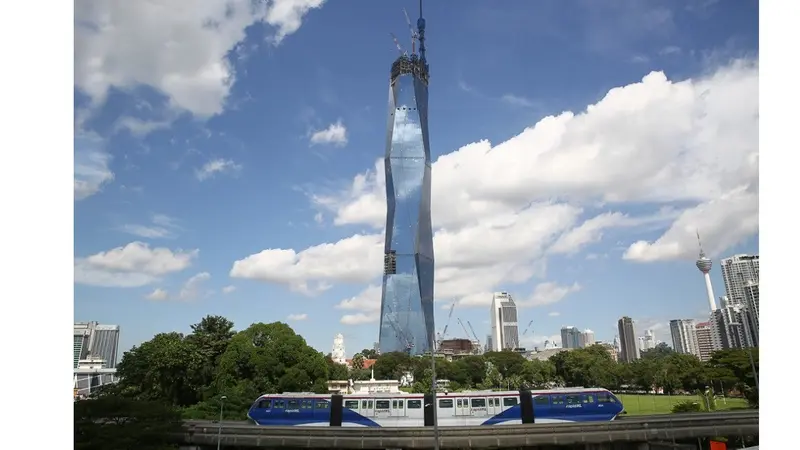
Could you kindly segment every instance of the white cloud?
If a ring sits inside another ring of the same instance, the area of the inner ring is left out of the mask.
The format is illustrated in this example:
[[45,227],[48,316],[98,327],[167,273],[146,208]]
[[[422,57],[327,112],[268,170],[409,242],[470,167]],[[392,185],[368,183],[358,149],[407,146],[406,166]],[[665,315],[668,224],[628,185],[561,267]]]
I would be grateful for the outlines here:
[[222,288],[223,295],[224,294],[229,294],[235,291],[236,290],[236,286],[232,285],[229,285]]
[[111,86],[127,90],[142,85],[149,85],[166,95],[174,108],[189,111],[200,117],[208,117],[221,112],[236,75],[226,58],[226,54],[245,38],[245,28],[256,23],[267,23],[276,29],[270,39],[276,44],[300,28],[303,16],[311,9],[321,7],[325,0],[277,0],[267,1],[231,0],[224,2],[201,2],[197,4],[170,0],[130,1],[117,0],[100,2],[81,0],[75,3],[75,85],[91,97],[95,105],[103,102]]
[[150,248],[147,244],[136,241],[129,244],[82,258],[76,258],[74,265],[74,279],[75,283],[99,286],[120,287],[137,287],[147,285],[158,281],[162,276],[172,273],[179,272],[189,267],[198,254],[199,250],[184,251],[180,250],[174,251],[167,248]]
[[371,285],[355,296],[341,301],[335,308],[352,311],[359,311],[358,313],[346,314],[340,319],[341,324],[353,325],[377,322],[380,316],[380,308],[382,289],[381,285]]
[[535,347],[539,347],[540,350],[544,350],[545,344],[546,343],[548,349],[553,348],[556,344],[560,346],[561,339],[560,334],[548,335],[539,335],[532,334],[520,337],[520,346],[531,350]]
[[156,214],[151,217],[151,224],[146,225],[136,224],[126,224],[120,227],[120,231],[141,237],[150,239],[167,238],[175,237],[175,233],[178,229],[176,220],[168,216],[161,214]]
[[[737,61],[701,78],[673,82],[660,72],[649,73],[640,82],[610,90],[604,98],[579,113],[568,112],[544,118],[515,137],[494,146],[487,141],[476,142],[439,157],[432,166],[432,208],[436,265],[436,295],[441,300],[456,299],[463,306],[485,306],[491,299],[490,293],[498,288],[545,277],[548,254],[571,254],[603,239],[604,232],[612,228],[635,228],[639,231],[668,231],[654,243],[635,243],[626,254],[636,261],[684,257],[683,247],[696,249],[694,230],[698,227],[708,248],[722,251],[757,231],[758,139],[758,63]],[[269,249],[235,262],[230,275],[289,285],[294,288],[313,281],[371,283],[382,273],[383,232],[359,235],[302,250]],[[381,231],[386,221],[385,183],[382,160],[371,169],[356,176],[344,191],[310,196],[317,208],[332,214],[334,225],[365,225]],[[527,302],[544,305],[579,288],[543,283]],[[741,223],[731,226],[726,210],[736,215]],[[354,322],[368,320],[367,315],[347,319]],[[644,213],[623,212],[629,205]]]
[[544,306],[556,303],[564,299],[568,295],[580,291],[582,287],[576,282],[569,286],[561,286],[554,282],[545,282],[537,285],[530,299],[525,299],[517,302],[517,306],[524,307]]
[[146,298],[150,300],[161,301],[166,300],[169,296],[168,292],[165,290],[160,288],[156,288],[156,289],[146,296]]
[[111,155],[105,151],[103,142],[99,137],[76,130],[74,141],[74,201],[82,200],[99,192],[104,185],[114,180],[114,174],[109,167],[111,160]]
[[511,105],[516,106],[527,107],[531,107],[536,104],[527,98],[511,94],[506,94],[501,97],[502,101]]
[[703,238],[704,250],[712,257],[717,256],[727,249],[739,243],[744,239],[757,233],[759,226],[759,202],[757,190],[741,187],[715,199],[684,211],[666,232],[654,242],[639,241],[632,244],[624,254],[624,258],[641,262],[649,262],[662,260],[681,259],[693,260],[697,258],[698,250],[696,239],[696,231],[709,239]]
[[178,299],[183,300],[192,300],[212,294],[211,292],[204,287],[204,283],[212,276],[207,272],[201,272],[191,277],[185,282],[178,295]]
[[311,135],[310,139],[311,145],[320,144],[332,144],[340,147],[346,145],[348,141],[347,130],[340,119],[335,123],[331,124],[325,129],[316,131]]
[[309,316],[305,313],[301,313],[303,314],[290,314],[287,318],[287,320],[292,321],[302,321],[306,320]]
[[235,174],[242,170],[242,166],[230,160],[218,158],[207,162],[200,168],[195,170],[196,177],[199,181],[203,181],[213,177],[217,174]]
[[556,317],[560,316],[560,312],[554,311],[551,312],[547,314],[549,315],[547,316],[552,317]]

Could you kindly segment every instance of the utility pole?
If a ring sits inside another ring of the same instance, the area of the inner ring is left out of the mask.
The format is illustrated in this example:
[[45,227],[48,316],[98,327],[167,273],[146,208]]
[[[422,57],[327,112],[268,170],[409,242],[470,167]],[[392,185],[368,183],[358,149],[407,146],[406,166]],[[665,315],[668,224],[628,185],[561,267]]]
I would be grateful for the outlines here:
[[[434,349],[431,347],[431,357],[432,379],[432,385],[431,387],[433,396],[432,400],[433,418],[434,444],[434,449],[439,450],[439,438],[438,417],[437,380],[436,376],[435,353]],[[435,335],[431,334],[431,342],[434,342]]]

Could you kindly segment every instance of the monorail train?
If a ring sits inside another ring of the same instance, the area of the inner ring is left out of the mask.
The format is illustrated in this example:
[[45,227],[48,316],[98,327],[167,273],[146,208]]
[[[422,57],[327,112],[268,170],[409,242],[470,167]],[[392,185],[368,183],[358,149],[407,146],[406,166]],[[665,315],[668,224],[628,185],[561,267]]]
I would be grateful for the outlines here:
[[[437,393],[438,426],[467,426],[536,423],[551,423],[613,420],[624,411],[621,401],[608,390],[600,388],[569,388],[541,391],[523,391]],[[286,393],[281,394],[266,394],[258,398],[248,411],[248,418],[258,425],[277,426],[402,427],[433,426],[433,394],[384,393],[333,395],[306,393]]]

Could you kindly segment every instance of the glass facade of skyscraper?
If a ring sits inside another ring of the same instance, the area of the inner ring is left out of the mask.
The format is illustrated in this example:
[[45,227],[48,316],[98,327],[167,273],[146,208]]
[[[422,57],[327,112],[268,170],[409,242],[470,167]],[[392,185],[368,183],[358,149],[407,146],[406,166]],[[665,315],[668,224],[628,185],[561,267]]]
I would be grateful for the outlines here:
[[428,68],[424,61],[413,54],[399,57],[392,66],[390,86],[385,161],[385,169],[387,200],[387,214],[379,344],[381,353],[400,351],[421,354],[433,348],[434,321],[433,311],[434,293],[434,259],[431,218],[431,168],[428,132]]

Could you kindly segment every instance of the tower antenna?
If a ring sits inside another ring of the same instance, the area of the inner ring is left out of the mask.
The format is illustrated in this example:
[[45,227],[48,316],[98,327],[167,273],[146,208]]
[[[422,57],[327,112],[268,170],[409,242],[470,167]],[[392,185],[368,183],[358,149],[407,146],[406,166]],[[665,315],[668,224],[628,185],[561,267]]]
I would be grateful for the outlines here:
[[425,62],[425,43],[424,45],[425,37],[424,35],[425,31],[425,20],[422,14],[422,0],[419,0],[419,17],[417,21],[417,38],[419,42],[420,59]]

